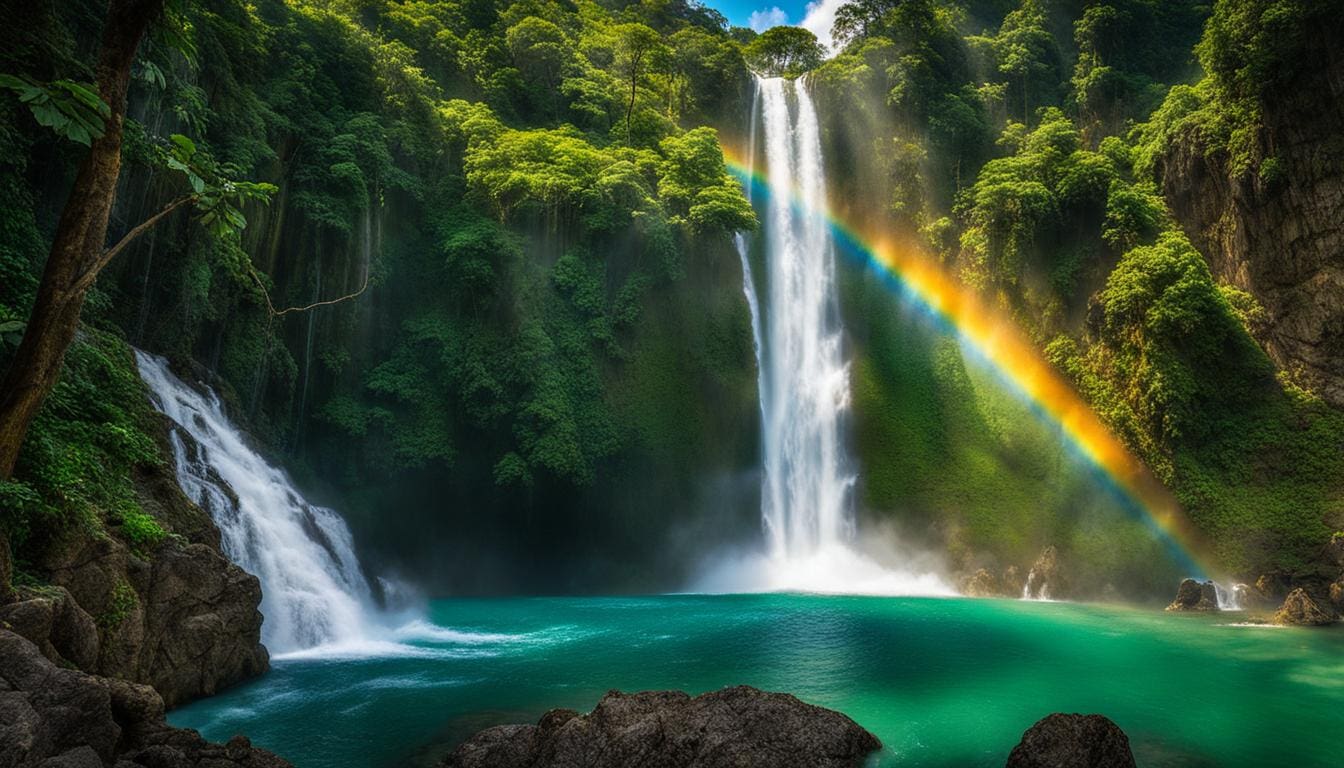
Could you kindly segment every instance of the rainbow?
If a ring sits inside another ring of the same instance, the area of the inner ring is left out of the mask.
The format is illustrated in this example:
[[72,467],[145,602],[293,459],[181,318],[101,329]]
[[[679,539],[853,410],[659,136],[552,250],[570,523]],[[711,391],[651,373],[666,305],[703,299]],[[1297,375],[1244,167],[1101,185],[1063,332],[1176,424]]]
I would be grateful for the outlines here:
[[[1175,497],[1110,430],[1068,382],[1039,353],[1011,318],[987,305],[976,293],[965,287],[940,264],[912,244],[899,244],[877,232],[868,232],[828,211],[824,213],[841,254],[877,273],[957,335],[970,352],[987,363],[1004,383],[1058,430],[1062,436],[1165,544],[1175,560],[1197,578],[1221,575],[1206,539],[1187,517]],[[725,147],[725,158],[729,171],[754,193],[769,195],[770,189],[767,178]]]

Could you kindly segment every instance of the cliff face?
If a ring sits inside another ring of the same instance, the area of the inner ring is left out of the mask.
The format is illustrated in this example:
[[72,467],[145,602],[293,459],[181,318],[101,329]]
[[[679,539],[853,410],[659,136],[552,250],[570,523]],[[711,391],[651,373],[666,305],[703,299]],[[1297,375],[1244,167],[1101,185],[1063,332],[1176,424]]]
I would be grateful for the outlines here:
[[1263,171],[1233,175],[1226,151],[1209,152],[1192,131],[1174,141],[1159,166],[1164,195],[1184,229],[1208,260],[1217,278],[1251,293],[1266,310],[1265,322],[1253,331],[1272,359],[1329,402],[1344,407],[1344,61],[1333,35],[1314,29],[1306,33],[1302,54],[1306,63],[1290,87],[1275,89],[1263,101],[1257,151]]
[[[172,474],[170,463],[144,468],[135,480],[140,503],[171,535],[149,551],[137,551],[118,536],[73,529],[38,552],[31,565],[48,585],[19,588],[7,601],[0,594],[0,630],[9,629],[33,643],[50,661],[95,675],[154,686],[168,708],[211,694],[228,685],[265,672],[269,656],[260,642],[260,586],[257,578],[227,560],[219,551],[219,532],[208,516],[185,497]],[[161,434],[161,452],[167,456],[166,434]]]

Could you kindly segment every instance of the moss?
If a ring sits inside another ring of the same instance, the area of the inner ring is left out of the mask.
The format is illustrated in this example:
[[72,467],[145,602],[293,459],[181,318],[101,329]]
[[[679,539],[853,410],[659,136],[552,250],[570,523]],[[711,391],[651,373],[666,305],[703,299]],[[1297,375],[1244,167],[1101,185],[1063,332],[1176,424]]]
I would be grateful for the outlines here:
[[156,519],[142,511],[138,506],[127,505],[113,510],[109,515],[110,521],[119,526],[118,531],[135,553],[143,557],[149,554],[169,535]]
[[114,586],[110,595],[108,609],[96,618],[96,622],[101,629],[112,630],[121,626],[139,605],[139,597],[133,588],[125,581],[121,581]]
[[128,346],[113,333],[85,327],[67,354],[61,377],[31,426],[13,480],[0,483],[0,520],[20,552],[29,538],[48,539],[74,527],[100,531],[104,523],[130,520],[136,537],[145,543],[154,536],[154,524],[140,508],[132,475],[137,466],[156,465],[162,460],[151,436],[154,416]]

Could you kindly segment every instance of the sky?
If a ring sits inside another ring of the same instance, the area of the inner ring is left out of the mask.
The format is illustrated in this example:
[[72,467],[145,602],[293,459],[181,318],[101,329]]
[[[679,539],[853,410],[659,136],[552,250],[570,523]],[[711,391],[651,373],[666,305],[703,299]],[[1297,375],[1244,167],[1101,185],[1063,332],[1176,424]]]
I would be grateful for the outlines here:
[[760,32],[770,27],[784,24],[801,26],[810,30],[829,48],[831,43],[830,29],[833,23],[836,10],[843,4],[843,0],[745,0],[705,0],[705,4],[718,10],[726,16],[733,25],[750,27]]

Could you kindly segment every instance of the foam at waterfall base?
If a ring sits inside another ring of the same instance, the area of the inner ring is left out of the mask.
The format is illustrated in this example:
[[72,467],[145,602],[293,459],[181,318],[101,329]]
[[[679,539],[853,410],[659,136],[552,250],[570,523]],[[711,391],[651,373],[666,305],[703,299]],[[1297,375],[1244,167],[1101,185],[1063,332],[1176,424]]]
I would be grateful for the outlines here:
[[711,563],[692,587],[691,592],[711,594],[778,592],[851,595],[952,597],[958,594],[936,570],[915,570],[885,566],[872,556],[853,547],[838,543],[820,548],[804,555],[785,557],[756,553],[738,553]]
[[559,625],[529,632],[515,633],[484,632],[435,624],[426,619],[406,614],[399,625],[389,622],[384,628],[357,639],[347,638],[302,649],[273,655],[272,660],[279,663],[325,661],[338,662],[372,659],[456,659],[489,658],[512,654],[542,652],[551,647],[582,639],[585,634],[568,625]]

